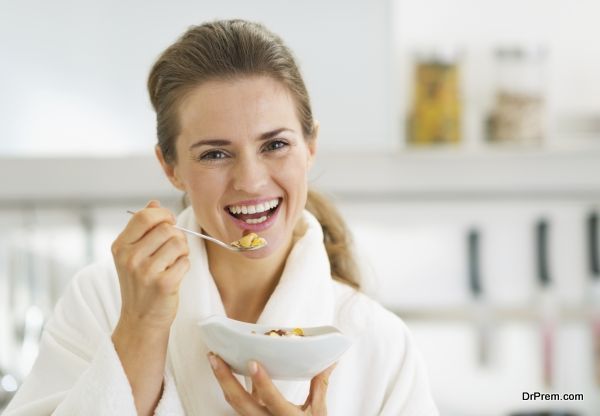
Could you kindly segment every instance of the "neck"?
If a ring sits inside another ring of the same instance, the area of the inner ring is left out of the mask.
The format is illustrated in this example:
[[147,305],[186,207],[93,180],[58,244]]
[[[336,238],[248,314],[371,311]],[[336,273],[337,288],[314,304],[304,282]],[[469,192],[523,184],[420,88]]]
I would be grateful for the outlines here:
[[256,323],[268,300],[275,289],[282,275],[288,255],[297,239],[304,234],[305,226],[301,220],[293,234],[286,244],[266,258],[258,259],[247,258],[238,253],[230,252],[211,244],[206,245],[209,268],[219,292],[227,317],[246,322]]

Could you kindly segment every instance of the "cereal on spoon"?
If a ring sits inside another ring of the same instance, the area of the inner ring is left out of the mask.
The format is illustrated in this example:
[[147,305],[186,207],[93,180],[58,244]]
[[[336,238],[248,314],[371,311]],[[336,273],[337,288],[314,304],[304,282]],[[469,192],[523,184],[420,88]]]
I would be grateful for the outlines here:
[[233,246],[240,248],[244,248],[244,249],[261,247],[267,244],[266,240],[254,233],[250,233],[240,238],[242,239],[229,243]]

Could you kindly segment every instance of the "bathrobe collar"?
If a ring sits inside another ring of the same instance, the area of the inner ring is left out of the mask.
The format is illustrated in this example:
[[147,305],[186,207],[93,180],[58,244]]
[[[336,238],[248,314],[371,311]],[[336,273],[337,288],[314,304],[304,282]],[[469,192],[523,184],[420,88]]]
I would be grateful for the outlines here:
[[[208,351],[197,329],[198,322],[212,315],[226,315],[218,290],[209,269],[204,240],[188,236],[191,266],[180,287],[180,303],[178,313],[172,329],[169,344],[169,370],[173,373],[186,414],[204,415],[210,409],[210,414],[234,414],[232,409],[224,400],[222,391],[209,367],[206,355]],[[318,220],[305,209],[303,217],[307,225],[305,234],[296,242],[288,257],[280,280],[259,318],[257,323],[281,327],[307,327],[333,324],[335,301],[329,262],[323,241],[323,232]],[[273,381],[288,400],[297,404],[303,403],[308,393],[309,381]],[[188,207],[178,217],[178,225],[198,231],[192,208]],[[249,383],[243,376],[236,376],[247,387]]]

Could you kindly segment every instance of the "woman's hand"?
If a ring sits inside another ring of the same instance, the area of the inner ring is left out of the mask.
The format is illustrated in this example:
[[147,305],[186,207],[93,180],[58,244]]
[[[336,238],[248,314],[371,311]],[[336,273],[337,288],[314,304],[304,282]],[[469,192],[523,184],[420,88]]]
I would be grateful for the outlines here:
[[120,283],[122,303],[120,318],[112,335],[113,343],[131,387],[138,415],[153,415],[161,395],[170,327],[178,309],[179,287],[182,279],[189,267],[187,240],[181,231],[174,228],[175,218],[169,210],[162,208],[157,201],[151,201],[146,207],[135,214],[112,245],[112,251]]
[[172,226],[176,222],[173,214],[167,208],[161,208],[157,201],[151,201],[146,207],[135,213],[125,228],[112,245],[113,256],[120,282],[122,306],[119,324],[138,330],[161,330],[168,331],[176,315],[179,297],[178,293],[180,284],[190,265],[188,257],[189,251],[185,235]]
[[288,402],[275,386],[264,369],[257,362],[251,362],[249,366],[252,380],[252,395],[246,391],[234,376],[229,366],[217,355],[210,353],[209,358],[214,373],[223,391],[226,400],[234,409],[237,413],[243,416],[291,416],[302,415],[323,416],[327,414],[326,403],[326,395],[329,377],[334,368],[335,364],[318,374],[311,380],[310,391],[305,403],[301,406]]

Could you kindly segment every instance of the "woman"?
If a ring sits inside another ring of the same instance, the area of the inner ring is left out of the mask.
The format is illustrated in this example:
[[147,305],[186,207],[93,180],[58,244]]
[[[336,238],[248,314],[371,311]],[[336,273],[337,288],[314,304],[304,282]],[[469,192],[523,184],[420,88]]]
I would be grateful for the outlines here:
[[[291,53],[279,38],[260,25],[240,20],[214,22],[191,28],[159,57],[149,75],[148,88],[157,117],[158,144],[155,153],[172,185],[186,194],[191,205],[176,218],[156,200],[136,212],[112,246],[114,265],[92,265],[80,272],[56,307],[55,314],[46,326],[39,357],[34,368],[7,410],[6,415],[52,414],[59,415],[180,415],[326,415],[438,415],[427,385],[425,369],[407,330],[401,320],[358,291],[359,282],[345,226],[331,205],[307,189],[307,175],[315,157],[318,125],[313,119],[308,94]],[[334,325],[355,338],[353,345],[335,365],[306,382],[273,381],[259,363],[249,363],[253,388],[248,392],[243,386],[243,377],[233,375],[226,362],[208,351],[195,326],[200,319],[216,313],[242,321],[281,326]],[[176,224],[202,231],[223,241],[235,241],[251,230],[268,240],[267,247],[240,255],[186,236],[171,225]]]

